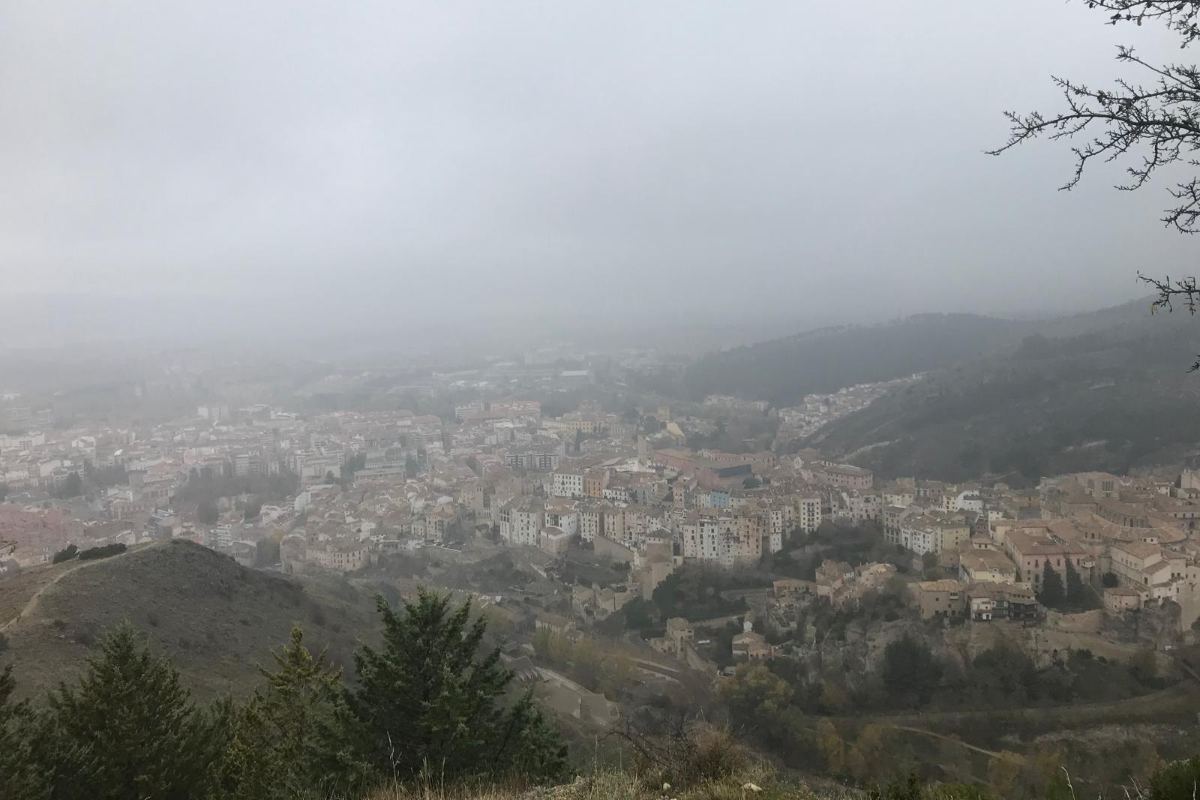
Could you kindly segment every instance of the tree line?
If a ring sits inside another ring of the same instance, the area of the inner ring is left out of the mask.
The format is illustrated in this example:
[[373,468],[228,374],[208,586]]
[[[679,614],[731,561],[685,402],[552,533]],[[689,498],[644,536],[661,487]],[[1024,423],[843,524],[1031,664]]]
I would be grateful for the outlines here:
[[56,552],[52,558],[52,563],[57,564],[76,559],[83,561],[101,559],[121,554],[127,550],[127,546],[122,543],[114,543],[80,550],[74,543]]
[[566,768],[566,748],[527,691],[517,691],[497,649],[483,652],[484,620],[472,614],[470,602],[454,606],[449,597],[423,591],[395,610],[381,598],[376,601],[383,626],[382,646],[361,646],[354,656],[355,679],[347,682],[323,655],[307,648],[301,628],[294,628],[289,642],[273,654],[273,668],[262,670],[262,683],[246,703],[223,699],[205,707],[194,702],[171,662],[155,653],[128,622],[107,633],[76,684],[63,683],[36,702],[16,699],[11,665],[0,673],[0,797],[16,800],[89,800],[93,798],[168,798],[180,800],[358,797],[379,786],[420,784],[443,786],[477,781],[539,783],[561,778]]
[[1049,558],[1044,563],[1040,588],[1037,596],[1042,605],[1060,611],[1084,611],[1100,607],[1101,603],[1094,589],[1084,582],[1071,561],[1068,557],[1065,561],[1065,580],[1051,564]]

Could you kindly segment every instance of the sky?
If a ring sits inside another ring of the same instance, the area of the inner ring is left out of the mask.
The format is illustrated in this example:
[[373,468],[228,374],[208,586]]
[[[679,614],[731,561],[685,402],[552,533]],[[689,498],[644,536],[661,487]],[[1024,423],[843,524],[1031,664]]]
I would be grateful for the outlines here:
[[1176,42],[1158,28],[1113,28],[1080,0],[870,0],[862,2],[373,2],[162,2],[5,0],[0,18],[0,343],[39,335],[136,336],[165,341],[244,336],[306,341],[322,337],[472,338],[682,330],[750,337],[838,322],[883,320],[918,312],[1045,313],[1101,307],[1144,295],[1135,274],[1190,271],[1195,243],[1162,229],[1163,186],[1128,194],[1112,191],[1117,175],[1098,171],[1071,193],[1055,191],[1071,172],[1070,153],[1063,144],[1037,143],[998,159],[983,154],[1007,138],[1003,109],[1056,108],[1051,73],[1102,83],[1124,73],[1113,59],[1117,42],[1153,57],[1178,58]]

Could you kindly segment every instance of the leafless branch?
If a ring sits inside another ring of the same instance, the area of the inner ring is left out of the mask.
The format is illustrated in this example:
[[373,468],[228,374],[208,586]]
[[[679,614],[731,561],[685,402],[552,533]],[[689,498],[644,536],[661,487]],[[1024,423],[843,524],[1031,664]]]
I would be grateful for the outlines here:
[[1122,23],[1131,22],[1139,26],[1148,21],[1155,21],[1164,23],[1181,37],[1185,46],[1200,37],[1200,25],[1196,22],[1200,15],[1200,3],[1195,0],[1087,0],[1088,7],[1111,11],[1110,24],[1116,25]]
[[[1164,309],[1168,313],[1175,311],[1176,302],[1194,316],[1200,308],[1200,287],[1195,276],[1172,280],[1168,275],[1161,279],[1148,276],[1138,272],[1138,279],[1154,288],[1155,296],[1151,304],[1151,314]],[[1189,371],[1193,372],[1200,371],[1200,356],[1197,356]]]
[[[990,153],[996,156],[1032,139],[1071,140],[1076,164],[1068,180],[1059,188],[1067,190],[1075,187],[1092,161],[1124,162],[1127,179],[1118,185],[1120,190],[1131,191],[1143,187],[1159,170],[1170,165],[1197,166],[1196,152],[1200,151],[1200,69],[1193,65],[1179,64],[1154,65],[1141,58],[1130,47],[1118,47],[1117,60],[1135,67],[1149,80],[1144,84],[1120,78],[1110,88],[1095,88],[1059,76],[1052,79],[1062,92],[1066,108],[1049,116],[1037,111],[1024,114],[1010,111],[1005,114],[1010,123],[1010,139]],[[1168,190],[1175,203],[1162,216],[1163,223],[1185,233],[1200,233],[1200,182],[1196,177],[1178,183]],[[1105,4],[1095,0],[1092,5],[1134,7],[1135,3],[1110,0]],[[1191,20],[1200,12],[1200,1],[1186,4],[1192,7]],[[1167,18],[1171,9],[1163,8],[1153,12]]]

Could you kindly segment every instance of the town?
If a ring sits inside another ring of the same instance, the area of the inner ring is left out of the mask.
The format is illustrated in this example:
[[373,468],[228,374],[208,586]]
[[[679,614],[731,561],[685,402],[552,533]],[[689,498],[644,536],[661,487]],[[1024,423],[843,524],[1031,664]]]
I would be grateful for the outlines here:
[[[292,574],[387,574],[404,586],[440,583],[528,621],[530,629],[575,641],[635,615],[674,574],[698,571],[716,585],[722,573],[754,572],[753,589],[721,593],[720,613],[666,617],[640,627],[642,647],[706,675],[731,675],[739,662],[804,656],[817,647],[815,631],[798,629],[806,610],[816,605],[851,614],[869,598],[891,593],[912,618],[941,625],[1004,627],[1043,664],[1071,641],[1119,654],[1141,646],[1164,652],[1192,641],[1200,609],[1200,540],[1192,537],[1200,511],[1200,473],[1187,468],[1173,475],[1068,474],[1044,479],[1036,486],[949,484],[913,476],[880,480],[868,469],[828,459],[801,442],[826,424],[908,384],[907,380],[857,386],[780,409],[727,396],[710,396],[700,404],[663,401],[612,409],[588,398],[551,416],[533,396],[551,390],[585,396],[602,381],[592,372],[506,365],[501,382],[488,370],[439,376],[421,389],[430,396],[477,395],[437,415],[408,409],[314,412],[269,405],[204,404],[184,418],[145,426],[55,426],[49,408],[28,407],[16,393],[4,399],[0,459],[6,502],[0,506],[0,578],[84,550],[184,538],[230,556],[243,566]],[[725,450],[702,443],[765,422],[772,438],[743,438],[762,449]],[[500,560],[540,577],[535,586],[480,577]],[[454,568],[430,573],[429,558]],[[525,394],[503,388],[523,382],[532,388]]]
[[955,3],[399,3],[103,4],[8,3],[0,15],[0,99],[6,109],[0,175],[0,800],[1077,800],[1197,800],[1200,774],[1200,287],[1192,235],[1200,230],[1200,0]]

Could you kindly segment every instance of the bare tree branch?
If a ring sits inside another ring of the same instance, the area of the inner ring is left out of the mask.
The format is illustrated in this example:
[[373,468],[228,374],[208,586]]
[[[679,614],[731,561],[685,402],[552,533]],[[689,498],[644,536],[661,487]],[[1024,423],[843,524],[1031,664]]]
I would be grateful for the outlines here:
[[[1062,77],[1051,78],[1062,93],[1066,106],[1054,114],[1004,112],[1011,126],[1008,141],[988,153],[996,156],[1033,139],[1070,140],[1075,166],[1060,190],[1074,189],[1092,162],[1122,162],[1127,178],[1116,188],[1131,192],[1148,184],[1160,170],[1167,169],[1173,183],[1166,191],[1174,202],[1163,212],[1162,223],[1184,234],[1200,233],[1200,177],[1194,174],[1200,166],[1200,70],[1195,64],[1151,64],[1129,47],[1117,46],[1117,60],[1140,74],[1142,82],[1122,77],[1107,88],[1095,88]],[[1110,12],[1109,25],[1131,23],[1140,26],[1149,21],[1161,24],[1179,36],[1181,50],[1200,39],[1200,0],[1083,0],[1089,8]],[[1200,288],[1195,277],[1179,279],[1149,277],[1139,271],[1138,277],[1155,291],[1150,310],[1172,312],[1178,304],[1194,316],[1200,308]],[[1200,370],[1200,355],[1190,369]]]
[[1169,276],[1160,280],[1138,272],[1138,279],[1150,285],[1156,291],[1156,297],[1152,304],[1152,313],[1161,310],[1174,311],[1174,303],[1179,302],[1193,315],[1197,313],[1200,302],[1200,289],[1194,276],[1172,281]]
[[1200,16],[1200,3],[1194,0],[1087,0],[1088,7],[1111,11],[1110,24],[1116,25],[1125,22],[1131,22],[1139,26],[1148,21],[1155,21],[1164,23],[1182,37],[1183,47],[1200,37],[1200,26],[1197,21]]
[[[1200,288],[1195,277],[1172,280],[1169,276],[1159,279],[1147,276],[1139,272],[1138,279],[1151,286],[1156,293],[1151,305],[1151,314],[1161,310],[1173,312],[1177,302],[1190,314],[1195,315],[1200,308]],[[1199,355],[1190,367],[1189,372],[1200,371],[1200,357]]]
[[[1044,136],[1051,140],[1072,140],[1075,165],[1070,177],[1060,188],[1068,190],[1077,185],[1091,161],[1124,162],[1127,179],[1116,187],[1127,192],[1141,188],[1161,169],[1170,165],[1197,166],[1196,154],[1200,151],[1200,69],[1193,65],[1173,64],[1158,66],[1143,60],[1131,48],[1120,46],[1116,59],[1143,71],[1149,83],[1143,84],[1121,79],[1109,88],[1098,89],[1057,76],[1052,80],[1062,91],[1066,108],[1050,116],[1037,111],[1025,114],[1010,111],[1005,114],[1011,125],[1009,139],[990,154],[999,155],[1023,143]],[[1163,223],[1185,233],[1200,233],[1200,182],[1195,178],[1177,182],[1168,192],[1176,203],[1164,212]],[[1122,0],[1093,0],[1093,4],[1105,7],[1144,5],[1182,5],[1126,2]],[[1185,4],[1191,8],[1190,21],[1200,12],[1200,2]],[[1162,8],[1154,13],[1167,18],[1172,9]]]

